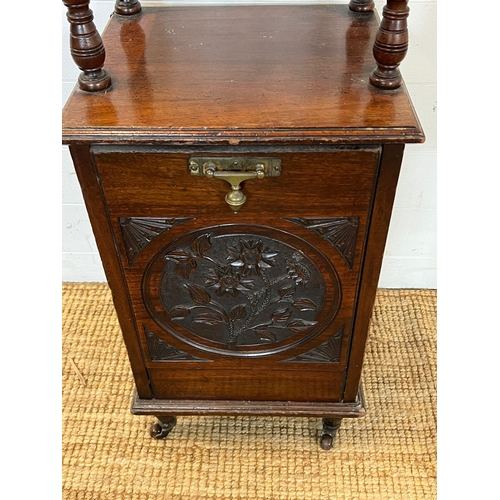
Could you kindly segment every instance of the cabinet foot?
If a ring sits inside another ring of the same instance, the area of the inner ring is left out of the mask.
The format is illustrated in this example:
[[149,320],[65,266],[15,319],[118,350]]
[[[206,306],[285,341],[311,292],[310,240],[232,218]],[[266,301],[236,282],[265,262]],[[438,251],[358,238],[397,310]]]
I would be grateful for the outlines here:
[[340,418],[323,418],[323,424],[322,435],[320,441],[320,447],[324,450],[330,450],[334,446],[338,430],[340,427],[342,419]]
[[167,437],[177,423],[177,420],[175,416],[170,416],[168,417],[158,417],[158,422],[152,425],[150,429],[150,434],[152,438],[157,439],[162,439]]

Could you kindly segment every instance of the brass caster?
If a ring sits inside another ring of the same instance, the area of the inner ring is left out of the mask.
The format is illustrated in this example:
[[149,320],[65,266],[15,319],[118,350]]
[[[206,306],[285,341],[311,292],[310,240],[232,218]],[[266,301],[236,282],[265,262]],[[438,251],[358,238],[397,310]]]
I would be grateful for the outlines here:
[[320,446],[323,450],[327,451],[331,449],[333,446],[335,441],[333,436],[332,436],[328,434],[323,434],[320,441]]
[[322,435],[320,441],[320,446],[323,450],[328,451],[333,447],[335,443],[338,430],[340,427],[342,419],[334,418],[323,418],[323,424]]

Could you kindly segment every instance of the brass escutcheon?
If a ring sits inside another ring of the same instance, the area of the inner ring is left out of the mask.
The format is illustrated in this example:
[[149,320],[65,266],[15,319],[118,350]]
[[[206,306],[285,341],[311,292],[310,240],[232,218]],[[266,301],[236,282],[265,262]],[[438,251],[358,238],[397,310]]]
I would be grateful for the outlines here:
[[275,177],[281,175],[282,167],[280,158],[233,157],[229,158],[225,157],[191,157],[188,162],[189,171],[191,175],[200,176],[225,180],[231,185],[231,190],[225,195],[225,200],[233,211],[234,213],[238,212],[246,201],[246,195],[242,192],[240,183],[249,179],[261,179],[265,177]]

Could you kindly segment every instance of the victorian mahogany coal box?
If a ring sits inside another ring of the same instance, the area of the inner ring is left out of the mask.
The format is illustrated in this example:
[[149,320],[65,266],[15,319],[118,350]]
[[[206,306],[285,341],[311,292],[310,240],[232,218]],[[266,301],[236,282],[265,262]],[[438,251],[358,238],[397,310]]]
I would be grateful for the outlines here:
[[83,73],[63,112],[63,142],[69,145],[121,327],[136,385],[132,413],[158,417],[150,432],[154,438],[163,438],[173,429],[178,415],[248,415],[315,416],[323,418],[321,448],[331,449],[342,418],[364,416],[365,405],[360,381],[364,352],[404,146],[425,140],[398,69],[407,49],[407,1],[388,0],[380,25],[371,0],[352,0],[350,5],[175,7],[142,8],[137,0],[119,0],[102,38],[96,30],[88,0],[62,0],[68,9],[72,57]]

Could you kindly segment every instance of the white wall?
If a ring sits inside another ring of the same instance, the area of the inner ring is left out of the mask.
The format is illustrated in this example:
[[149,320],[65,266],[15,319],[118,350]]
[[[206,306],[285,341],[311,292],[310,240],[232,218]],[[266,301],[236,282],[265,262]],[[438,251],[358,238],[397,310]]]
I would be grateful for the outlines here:
[[[422,145],[408,145],[398,188],[379,286],[383,288],[437,288],[437,252],[436,248],[437,202],[436,197],[437,155],[436,97],[437,93],[436,38],[437,0],[410,0],[410,15],[409,20],[410,46],[408,54],[401,65],[402,73],[428,140]],[[62,159],[63,186],[62,195],[62,233],[63,281],[106,281],[80,190],[67,148],[62,146]],[[68,24],[66,18],[66,9],[61,5],[62,37],[62,105],[66,102],[80,72],[70,57],[68,42]],[[156,4],[192,4],[285,3],[348,3],[348,1],[261,0],[250,2],[235,0],[218,1],[210,0],[201,0],[190,2],[158,1],[143,1],[141,5]],[[91,0],[91,8],[94,13],[94,22],[101,33],[113,11],[114,0]],[[376,0],[377,9],[380,14],[386,1]]]

